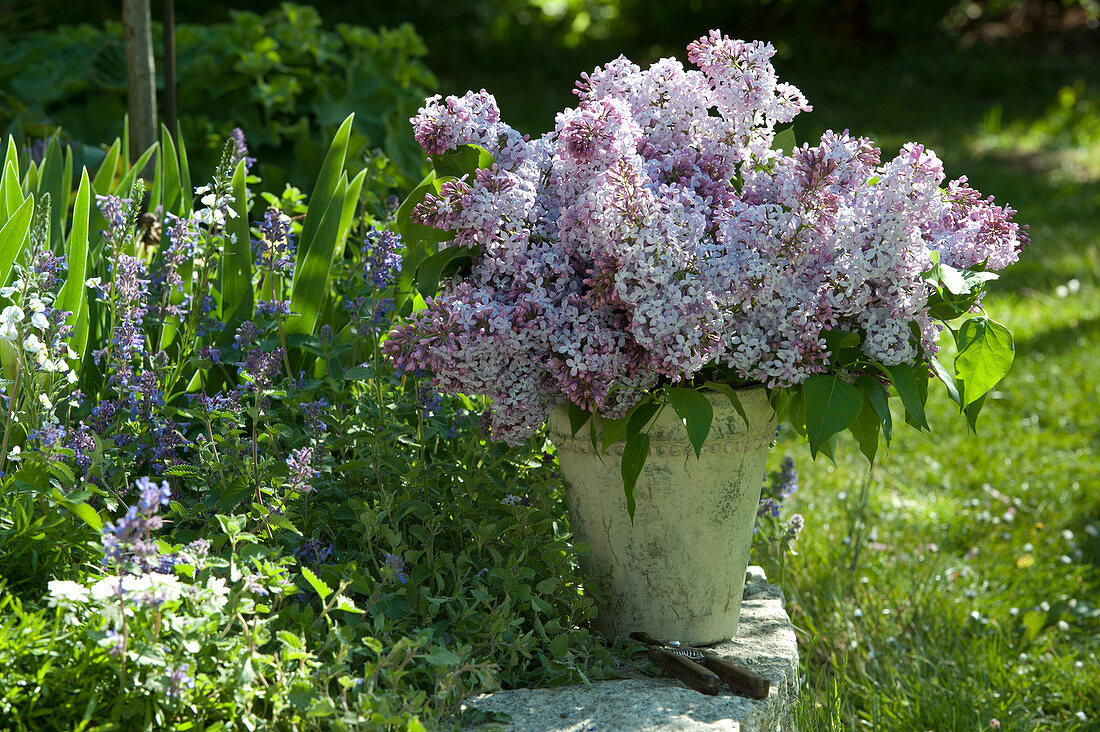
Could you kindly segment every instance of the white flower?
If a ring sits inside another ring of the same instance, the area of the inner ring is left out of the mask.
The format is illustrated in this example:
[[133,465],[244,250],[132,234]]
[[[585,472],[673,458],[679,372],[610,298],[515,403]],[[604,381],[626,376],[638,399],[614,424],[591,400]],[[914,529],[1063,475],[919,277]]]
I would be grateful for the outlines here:
[[40,394],[39,399],[45,409],[49,410],[53,410],[53,405],[49,398],[44,394]]
[[8,454],[8,460],[19,460],[21,455],[21,447],[17,445],[11,448]]
[[208,580],[207,587],[210,594],[210,602],[215,611],[220,611],[228,602],[229,591],[225,579],[218,577],[213,577]]
[[7,323],[0,323],[0,340],[9,341],[9,342],[17,340],[18,332],[14,325]]
[[31,333],[23,342],[24,349],[29,353],[36,354],[44,350],[45,347],[35,334]]
[[49,607],[63,606],[68,607],[74,603],[87,601],[89,594],[87,587],[75,582],[64,580],[53,580],[47,583],[50,595]]
[[15,305],[11,305],[4,308],[2,312],[0,312],[0,323],[9,324],[13,325],[20,322],[24,319],[25,315],[24,311],[19,307]]
[[195,188],[195,195],[201,195],[209,192],[212,190],[210,185],[204,185]]
[[68,358],[73,359],[78,359],[78,354],[72,348],[72,347],[66,344]]
[[7,298],[10,298],[13,293],[24,289],[25,285],[22,279],[17,279],[11,286],[0,287],[0,296]]
[[67,379],[68,383],[73,384],[77,383],[78,379],[77,375],[76,375],[75,371],[69,371],[67,375]]
[[49,373],[55,372],[59,370],[58,363],[65,363],[62,361],[56,363],[48,358],[46,358],[41,362],[41,366],[43,370]]
[[33,296],[29,302],[29,306],[33,311],[37,313],[41,313],[45,311],[46,307],[42,300],[38,296]]
[[31,322],[32,326],[44,331],[49,327],[49,321],[44,312],[38,311],[31,316]]
[[63,359],[56,359],[56,366],[57,370],[63,373],[68,372],[70,368],[67,362]]
[[94,277],[86,280],[84,285],[87,287],[100,288],[102,281],[100,277]]

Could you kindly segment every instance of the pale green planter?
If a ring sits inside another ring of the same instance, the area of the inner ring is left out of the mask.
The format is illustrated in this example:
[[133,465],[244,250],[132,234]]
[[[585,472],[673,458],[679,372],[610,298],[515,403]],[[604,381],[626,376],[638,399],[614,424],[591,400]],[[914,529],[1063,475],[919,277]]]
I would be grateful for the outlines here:
[[587,424],[573,440],[565,406],[557,407],[549,418],[550,435],[557,448],[575,540],[589,545],[592,553],[579,556],[582,568],[598,579],[596,628],[606,636],[624,638],[633,631],[643,631],[655,637],[702,645],[723,641],[736,635],[754,525],[766,467],[766,455],[775,435],[776,417],[762,386],[738,390],[748,425],[722,393],[705,392],[715,411],[710,435],[698,460],[674,409],[666,407],[650,432],[650,454],[636,486],[636,510],[633,526],[628,515],[620,472],[621,441],[600,458],[592,448]]

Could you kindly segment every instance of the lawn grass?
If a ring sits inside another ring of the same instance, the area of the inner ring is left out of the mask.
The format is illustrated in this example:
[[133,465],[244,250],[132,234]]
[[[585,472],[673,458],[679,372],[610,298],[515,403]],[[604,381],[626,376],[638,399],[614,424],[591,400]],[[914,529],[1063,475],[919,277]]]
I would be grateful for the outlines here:
[[905,427],[895,429],[895,442],[870,473],[852,442],[834,466],[824,458],[812,463],[807,450],[793,435],[784,436],[771,457],[795,456],[803,487],[791,508],[807,515],[807,525],[783,581],[793,622],[801,633],[804,680],[799,730],[988,730],[994,718],[1007,730],[1100,730],[1100,408],[1100,101],[1099,65],[1082,55],[1009,44],[996,48],[949,49],[795,78],[817,107],[802,125],[806,139],[830,126],[876,137],[887,155],[906,139],[921,140],[941,154],[950,177],[966,172],[977,189],[1019,209],[1018,220],[1031,224],[1032,246],[993,286],[985,304],[990,315],[1014,329],[1017,351],[1013,370],[990,397],[974,438],[942,392],[930,399],[931,438]]

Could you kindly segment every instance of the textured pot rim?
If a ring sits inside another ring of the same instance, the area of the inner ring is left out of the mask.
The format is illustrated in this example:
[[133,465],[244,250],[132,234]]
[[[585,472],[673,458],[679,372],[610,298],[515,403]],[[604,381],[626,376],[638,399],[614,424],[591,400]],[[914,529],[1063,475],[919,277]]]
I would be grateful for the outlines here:
[[[770,416],[762,423],[750,421],[746,424],[747,433],[731,437],[721,438],[708,437],[700,450],[700,454],[730,453],[735,450],[749,450],[772,445],[779,420],[769,402]],[[594,449],[584,427],[579,430],[575,438],[570,432],[554,430],[552,420],[548,420],[550,438],[559,451],[563,449],[574,452],[621,456],[625,447],[621,440],[609,447],[606,452]],[[685,434],[682,439],[651,441],[649,447],[649,456],[669,454],[679,455],[671,450],[689,444]],[[732,408],[725,393],[717,390],[700,388],[699,392],[714,404]],[[764,385],[747,385],[733,388],[734,392],[746,392],[765,391]],[[552,413],[568,409],[568,401],[554,407]],[[597,434],[602,433],[597,420]],[[603,420],[597,413],[596,419]]]

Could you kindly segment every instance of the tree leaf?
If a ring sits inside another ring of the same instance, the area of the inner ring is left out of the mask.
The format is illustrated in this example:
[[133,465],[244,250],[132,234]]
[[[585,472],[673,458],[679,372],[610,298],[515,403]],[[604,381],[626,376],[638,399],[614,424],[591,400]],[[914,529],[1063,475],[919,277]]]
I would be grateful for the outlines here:
[[790,155],[797,146],[796,138],[793,130],[793,126],[789,126],[776,132],[772,144],[771,149],[784,151]]
[[637,482],[648,456],[650,438],[647,433],[635,432],[627,435],[621,462],[621,474],[627,505],[627,511],[632,523],[634,518],[635,510],[635,491]]
[[666,387],[666,392],[669,402],[684,425],[690,442],[694,449],[698,459],[701,454],[701,449],[709,433],[713,418],[713,409],[708,399],[697,390],[683,387]]
[[849,429],[856,438],[860,446],[861,451],[869,462],[873,466],[879,443],[879,433],[882,423],[880,418],[871,402],[864,393],[864,403],[857,418],[849,425]]
[[582,426],[593,416],[587,411],[571,402],[567,402],[567,406],[568,416],[572,433],[571,437],[575,438]]
[[421,261],[416,271],[415,280],[418,289],[425,298],[438,294],[440,280],[446,275],[460,269],[464,264],[465,260],[472,260],[479,255],[479,248],[472,249],[464,247],[452,246],[443,249]]
[[943,365],[934,355],[928,360],[934,374],[946,387],[950,398],[962,408],[964,406],[954,378],[947,371]]
[[836,376],[820,374],[809,377],[802,385],[802,392],[805,405],[806,429],[812,456],[816,456],[817,452],[823,447],[830,438],[847,428],[859,414],[864,401],[863,397],[855,387]]
[[957,377],[964,383],[964,404],[969,405],[988,393],[1008,372],[1014,359],[1014,344],[1012,334],[1005,326],[985,317],[977,317],[964,322],[956,334],[958,349],[954,364]]
[[869,403],[878,417],[882,428],[882,433],[887,444],[891,443],[892,435],[892,417],[889,405],[889,395],[883,383],[869,374],[862,374],[856,380],[855,385],[862,392],[867,403]]
[[[429,193],[438,196],[441,192],[440,187],[444,179],[438,177],[433,169],[412,191],[401,204],[396,213],[396,228],[406,240],[437,242],[451,240],[455,235],[454,231],[438,229],[427,226],[412,218],[413,211],[418,204],[422,202]],[[404,263],[408,266],[416,263]]]
[[450,150],[440,154],[431,156],[432,166],[438,177],[452,176],[459,179],[465,175],[473,177],[479,169],[491,167],[495,161],[487,150],[476,145],[470,144],[463,144],[454,150]]
[[925,414],[924,405],[926,401],[927,387],[927,374],[922,365],[924,389],[921,388],[922,381],[919,377],[915,367],[910,364],[901,364],[885,367],[890,375],[893,386],[901,400],[907,415],[906,421],[923,430],[929,430]]
[[[708,381],[703,384],[702,388],[709,388],[725,394],[735,410],[748,426],[749,420],[743,406],[740,401],[735,389],[727,383]],[[772,403],[773,409],[775,408],[775,402]],[[781,405],[786,407],[786,402]]]

